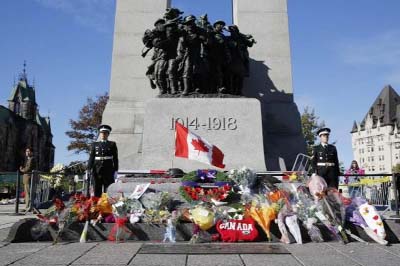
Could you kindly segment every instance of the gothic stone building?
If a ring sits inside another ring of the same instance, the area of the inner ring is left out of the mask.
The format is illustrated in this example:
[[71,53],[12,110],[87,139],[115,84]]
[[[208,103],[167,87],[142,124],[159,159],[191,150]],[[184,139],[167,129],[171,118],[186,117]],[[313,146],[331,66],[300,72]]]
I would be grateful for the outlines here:
[[54,154],[55,148],[52,143],[52,136],[49,117],[41,117],[37,109],[34,87],[28,84],[27,76],[24,70],[20,77],[18,84],[14,87],[8,100],[8,108],[0,105],[0,172],[15,171],[23,164],[25,148],[29,146],[33,148],[35,159],[36,157],[37,170],[44,171],[49,171],[54,162]]
[[352,145],[354,157],[362,168],[364,168],[366,173],[374,174],[383,173],[391,173],[394,165],[400,163],[400,97],[392,87],[388,84],[381,92],[373,103],[365,117],[360,124],[355,121],[351,132],[352,136]]

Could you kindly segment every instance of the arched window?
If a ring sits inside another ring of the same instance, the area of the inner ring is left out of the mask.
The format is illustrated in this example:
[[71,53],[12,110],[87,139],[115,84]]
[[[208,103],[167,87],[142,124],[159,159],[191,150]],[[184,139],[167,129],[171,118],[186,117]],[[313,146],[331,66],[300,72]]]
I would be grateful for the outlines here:
[[14,108],[14,112],[19,115],[20,113],[20,102],[18,102],[20,101],[16,102]]

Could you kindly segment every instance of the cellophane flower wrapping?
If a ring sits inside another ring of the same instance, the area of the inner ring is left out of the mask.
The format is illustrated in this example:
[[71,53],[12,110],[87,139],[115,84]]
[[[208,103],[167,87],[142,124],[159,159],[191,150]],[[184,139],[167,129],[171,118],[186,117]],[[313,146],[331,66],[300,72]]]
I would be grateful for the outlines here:
[[346,220],[354,224],[355,225],[362,227],[366,227],[367,225],[359,211],[359,206],[360,206],[365,203],[367,201],[361,198],[358,197],[353,199],[352,200],[351,204],[347,206],[346,211]]
[[241,169],[233,169],[229,171],[228,178],[232,180],[237,186],[239,186],[240,191],[242,200],[244,202],[251,202],[252,198],[251,194],[253,193],[258,181],[257,180],[257,176],[255,172],[246,167],[242,167]]
[[313,196],[316,201],[320,198],[321,198],[323,192],[326,190],[327,186],[326,181],[321,177],[315,174],[312,174],[312,175],[308,181],[307,184],[308,187],[312,196]]
[[129,238],[132,234],[132,232],[127,228],[125,224],[127,223],[128,219],[127,215],[128,211],[127,199],[123,197],[118,198],[116,202],[112,204],[113,216],[114,214],[115,220],[115,224],[111,230],[109,235],[108,238],[109,241],[122,242]]
[[207,230],[211,228],[214,224],[214,211],[210,208],[209,208],[205,206],[199,205],[194,208],[190,210],[190,212],[191,218],[196,225],[198,225],[201,230]]
[[166,232],[165,231],[163,242],[167,242],[175,243],[176,241],[176,228],[177,216],[177,212],[175,211],[173,211],[170,218],[167,219]]
[[[304,226],[307,228],[307,232],[313,242],[323,242],[323,238],[319,229],[316,225],[318,219],[315,214],[317,210],[317,203],[313,199],[313,198],[306,187],[300,183],[299,184],[291,183],[283,183],[282,185],[286,192],[289,196],[288,197],[290,203],[287,209],[282,210],[286,214],[278,214],[278,220],[281,216],[285,217],[294,213],[302,221]],[[282,221],[286,220],[281,218]]]
[[258,195],[253,198],[253,200],[251,204],[246,211],[246,212],[245,216],[249,216],[254,219],[267,235],[269,241],[273,240],[272,239],[271,237],[270,228],[271,222],[275,220],[277,216],[277,214],[276,207],[272,206],[272,204],[266,199],[265,195]]
[[168,218],[172,215],[169,211],[169,208],[171,204],[172,196],[167,192],[149,192],[151,193],[146,193],[141,196],[140,201],[145,209],[142,218],[145,223],[154,223],[159,224],[166,223]]
[[332,227],[330,227],[331,231],[334,231],[339,238],[343,243],[347,243],[348,241],[347,235],[344,229],[345,213],[345,209],[341,201],[339,193],[336,189],[328,189],[325,196],[323,196],[320,202],[322,207],[321,209],[323,213]]

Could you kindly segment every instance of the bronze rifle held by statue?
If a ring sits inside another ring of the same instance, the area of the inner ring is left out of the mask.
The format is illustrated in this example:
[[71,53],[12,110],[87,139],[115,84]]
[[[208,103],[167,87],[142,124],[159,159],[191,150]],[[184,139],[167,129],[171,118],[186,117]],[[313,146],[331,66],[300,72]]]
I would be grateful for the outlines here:
[[143,47],[141,55],[144,59],[149,51],[150,53],[150,49],[151,51],[153,47],[150,47],[150,48],[146,46],[144,47]]

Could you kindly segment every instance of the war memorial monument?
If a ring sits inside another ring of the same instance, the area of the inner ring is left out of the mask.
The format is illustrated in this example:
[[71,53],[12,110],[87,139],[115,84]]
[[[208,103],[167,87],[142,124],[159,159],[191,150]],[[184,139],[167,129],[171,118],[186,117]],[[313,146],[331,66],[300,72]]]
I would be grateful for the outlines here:
[[[191,29],[186,25],[195,25],[202,32],[214,34],[218,21],[211,21],[205,26],[200,23],[208,18],[203,16],[197,18],[174,13],[169,0],[117,0],[116,11],[110,89],[110,98],[103,115],[103,123],[108,124],[114,129],[110,137],[117,142],[120,156],[120,169],[157,169],[180,168],[186,171],[207,167],[204,164],[179,158],[174,158],[174,122],[178,121],[191,130],[219,147],[225,155],[224,162],[227,170],[244,166],[260,171],[271,170],[279,170],[279,161],[283,159],[289,170],[297,154],[305,151],[305,142],[301,130],[300,115],[293,98],[287,4],[286,0],[252,0],[250,5],[247,0],[233,0],[233,25],[220,23],[234,37],[235,30],[253,44],[248,49],[248,58],[240,72],[238,80],[233,77],[221,79],[215,57],[221,54],[206,49],[205,40],[199,47],[201,53],[208,53],[207,70],[206,74],[201,72],[187,74],[187,64],[192,64],[185,54],[179,55],[179,48],[176,56],[182,62],[171,62],[168,58],[162,62],[155,60],[157,49],[150,49],[145,46],[144,33],[146,29],[155,29],[159,23],[172,37],[174,28],[180,26],[184,30]],[[174,74],[170,71],[163,74],[159,71],[163,62],[168,70],[175,63],[180,70]],[[235,70],[235,56],[231,59],[225,61],[225,67]],[[153,73],[152,85],[148,78]],[[142,52],[149,54],[143,59]],[[226,85],[233,80],[230,87]]]

